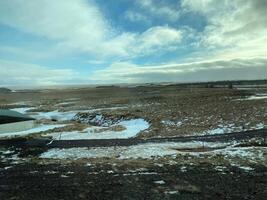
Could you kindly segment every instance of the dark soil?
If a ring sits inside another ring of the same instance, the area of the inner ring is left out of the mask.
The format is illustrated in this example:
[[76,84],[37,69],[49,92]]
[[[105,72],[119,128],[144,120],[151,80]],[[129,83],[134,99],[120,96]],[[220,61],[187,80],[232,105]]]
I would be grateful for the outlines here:
[[[66,200],[83,199],[178,199],[250,199],[266,200],[267,196],[267,167],[258,167],[254,172],[246,172],[234,167],[227,168],[224,173],[216,171],[213,166],[204,163],[197,166],[187,166],[187,172],[180,171],[181,166],[177,165],[165,165],[161,167],[155,166],[147,169],[147,173],[130,172],[121,170],[113,171],[108,170],[115,170],[109,165],[100,165],[92,167],[79,164],[69,164],[65,165],[57,164],[51,164],[43,165],[31,163],[15,165],[14,167],[7,170],[0,171],[0,199],[36,199],[40,200],[47,199],[62,199]],[[165,184],[159,184],[154,181],[164,180]]]

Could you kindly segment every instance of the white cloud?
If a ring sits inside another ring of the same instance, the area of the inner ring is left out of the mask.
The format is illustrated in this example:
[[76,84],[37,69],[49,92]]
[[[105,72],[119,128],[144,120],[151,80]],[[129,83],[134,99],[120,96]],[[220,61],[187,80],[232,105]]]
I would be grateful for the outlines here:
[[124,33],[113,39],[105,43],[103,49],[107,49],[106,53],[116,55],[123,55],[124,57],[131,58],[137,56],[143,55],[147,55],[164,50],[162,51],[168,51],[177,48],[182,38],[182,31],[173,28],[162,26],[153,27],[140,34],[134,33]]
[[183,8],[199,12],[204,13],[218,12],[218,8],[224,8],[224,0],[196,0],[198,1],[192,0],[182,0],[181,3],[181,4]]
[[49,0],[27,0],[27,3],[23,0],[14,0],[10,1],[0,0],[0,11],[1,15],[0,22],[27,32],[55,40],[62,45],[71,46],[81,48],[84,50],[93,51],[97,44],[107,36],[109,29],[108,25],[105,21],[97,7],[96,7],[92,1],[78,0],[73,1],[73,0],[68,1],[62,0],[53,1]]
[[147,16],[144,15],[138,12],[130,11],[132,10],[127,10],[124,14],[125,18],[132,22],[146,22],[146,23],[150,22],[150,21]]
[[209,48],[218,53],[221,57],[226,55],[232,57],[236,56],[241,57],[266,56],[267,54],[267,33],[267,1],[263,0],[244,1],[240,0],[231,1],[225,0],[200,0],[196,1],[192,0],[183,0],[182,5],[184,9],[193,11],[201,14],[206,17],[208,24],[205,29],[199,42],[203,48]]
[[167,27],[157,26],[159,27],[153,27],[149,29],[137,37],[135,41],[136,41],[136,45],[132,45],[136,47],[136,49],[132,49],[137,53],[135,54],[149,54],[157,52],[162,50],[167,51],[172,50],[178,47],[178,45],[181,41],[182,37],[182,31],[177,30],[173,28]]
[[[142,33],[119,32],[107,22],[95,3],[91,0],[88,1],[84,0],[56,0],[27,0],[27,3],[23,0],[14,0],[10,1],[0,0],[0,22],[7,25],[29,33],[45,37],[57,45],[53,48],[53,52],[66,52],[74,54],[78,52],[85,52],[91,55],[103,56],[132,57],[144,54],[155,52],[156,49],[161,50],[165,46],[170,45],[170,42],[177,44],[177,40],[180,40],[180,32],[171,28],[165,27],[153,27]],[[149,33],[154,40],[144,41],[149,38]]]
[[151,0],[138,0],[136,3],[142,8],[146,11],[147,11],[154,16],[159,17],[164,17],[166,20],[166,18],[172,21],[174,21],[178,19],[180,15],[179,11],[178,10],[178,4],[177,2],[177,7],[173,6],[171,6],[167,3],[165,1]]
[[97,71],[91,75],[89,79],[98,83],[102,82],[109,83],[130,83],[163,82],[185,82],[208,81],[223,80],[258,79],[262,79],[266,78],[267,70],[267,58],[252,58],[250,59],[244,59],[222,60],[212,60],[200,62],[195,62],[179,64],[152,65],[148,66],[140,66],[125,62],[115,63],[109,67],[105,69]]
[[[267,32],[267,0],[255,0],[251,1],[237,0],[233,1],[225,0],[181,0],[182,11],[165,1],[145,0],[136,1],[141,11],[147,11],[145,15],[130,10],[125,13],[125,17],[132,21],[143,21],[152,16],[171,20],[178,20],[181,14],[192,11],[204,16],[207,21],[207,25],[203,32],[191,31],[190,28],[181,30],[167,26],[154,26],[142,32],[122,32],[111,26],[99,9],[96,3],[92,0],[0,0],[0,23],[28,33],[27,37],[35,35],[45,38],[49,43],[49,50],[42,50],[42,41],[32,48],[26,45],[22,47],[10,46],[0,46],[0,53],[11,54],[19,60],[28,57],[24,60],[37,60],[66,55],[88,55],[92,60],[87,62],[94,64],[106,64],[110,60],[128,60],[128,63],[115,63],[103,70],[99,70],[92,74],[90,80],[102,82],[143,82],[166,81],[197,81],[215,79],[227,79],[266,78]],[[0,84],[53,84],[78,80],[77,75],[70,69],[57,69],[36,65],[0,60]],[[166,65],[144,66],[129,64],[133,58],[152,54],[157,55],[163,52],[168,52],[178,50],[180,44],[187,43],[186,50],[190,50],[192,46],[196,47],[194,54],[188,55],[182,58],[195,61],[190,63]]]
[[76,78],[79,77],[77,73],[70,69],[62,69],[50,68],[38,65],[9,61],[0,59],[0,85],[8,85],[6,86],[14,85],[18,86],[21,85],[34,87],[32,86],[51,85],[66,83],[71,82]]

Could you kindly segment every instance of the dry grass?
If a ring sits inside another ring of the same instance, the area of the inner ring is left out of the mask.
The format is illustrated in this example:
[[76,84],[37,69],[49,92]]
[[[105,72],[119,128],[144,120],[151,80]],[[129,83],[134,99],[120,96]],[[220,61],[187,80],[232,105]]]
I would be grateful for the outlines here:
[[[265,116],[267,112],[267,101],[263,99],[254,101],[238,101],[236,100],[253,94],[259,92],[256,89],[247,91],[243,90],[218,88],[183,88],[174,85],[170,86],[153,86],[130,88],[115,87],[70,89],[58,90],[48,90],[44,92],[33,92],[33,91],[18,93],[1,94],[1,102],[10,103],[22,101],[29,101],[32,106],[38,107],[31,111],[44,112],[55,110],[71,110],[97,108],[107,108],[122,105],[128,107],[128,109],[122,109],[101,111],[102,114],[106,114],[110,117],[117,116],[122,116],[130,118],[137,118],[141,117],[150,122],[150,128],[146,131],[141,132],[137,137],[144,138],[164,136],[184,136],[202,133],[205,131],[217,128],[221,125],[228,124],[234,124],[236,132],[242,128],[247,129],[255,127],[255,125],[260,123],[267,124],[267,119]],[[56,104],[66,101],[72,98],[78,98],[73,104],[65,108]],[[176,122],[183,122],[180,126],[167,125],[162,123],[162,120],[170,120]]]
[[126,128],[124,126],[120,125],[115,125],[110,127],[98,129],[94,130],[95,133],[99,133],[107,131],[113,131],[118,132],[126,130]]

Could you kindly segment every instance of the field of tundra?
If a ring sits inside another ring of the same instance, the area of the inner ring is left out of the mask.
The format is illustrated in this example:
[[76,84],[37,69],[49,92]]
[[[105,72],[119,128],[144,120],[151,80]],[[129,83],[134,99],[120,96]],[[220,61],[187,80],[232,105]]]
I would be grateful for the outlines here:
[[266,141],[267,133],[266,129],[267,119],[267,86],[241,88],[235,87],[187,87],[176,85],[146,85],[126,87],[111,86],[37,90],[21,90],[0,93],[0,108],[14,110],[37,119],[35,127],[29,130],[17,132],[0,134],[0,199],[185,199],[267,199],[267,154]]

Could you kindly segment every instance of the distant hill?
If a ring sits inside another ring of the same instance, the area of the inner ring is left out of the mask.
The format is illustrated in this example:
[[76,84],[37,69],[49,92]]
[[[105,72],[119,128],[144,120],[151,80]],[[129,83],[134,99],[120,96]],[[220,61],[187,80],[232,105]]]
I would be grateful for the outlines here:
[[13,91],[7,88],[2,87],[1,89],[0,87],[0,93],[12,92]]

